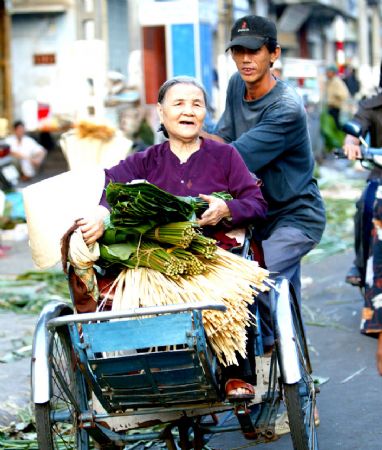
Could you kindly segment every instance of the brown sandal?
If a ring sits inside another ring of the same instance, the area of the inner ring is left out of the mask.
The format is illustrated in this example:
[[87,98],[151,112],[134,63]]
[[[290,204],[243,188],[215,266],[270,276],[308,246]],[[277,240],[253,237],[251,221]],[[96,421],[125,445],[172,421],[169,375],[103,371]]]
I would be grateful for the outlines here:
[[[242,380],[238,379],[229,379],[225,386],[226,398],[231,401],[242,400],[252,400],[255,396],[255,389],[251,384],[247,383]],[[236,394],[233,392],[239,389],[245,389],[248,393]]]

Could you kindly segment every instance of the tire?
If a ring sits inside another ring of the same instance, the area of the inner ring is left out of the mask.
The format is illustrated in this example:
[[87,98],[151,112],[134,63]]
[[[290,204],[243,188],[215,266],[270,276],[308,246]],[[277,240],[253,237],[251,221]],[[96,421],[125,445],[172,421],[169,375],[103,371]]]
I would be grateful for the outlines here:
[[290,305],[292,316],[295,339],[300,369],[302,377],[298,383],[292,384],[283,383],[283,393],[288,415],[290,431],[295,450],[318,450],[318,445],[315,419],[316,397],[314,382],[311,376],[311,370],[309,357],[302,320],[297,302],[292,291],[290,294]]
[[55,450],[60,448],[85,450],[89,450],[89,440],[87,432],[79,427],[78,420],[78,414],[87,409],[87,396],[84,381],[81,372],[75,366],[69,333],[67,327],[61,327],[52,331],[52,339],[49,352],[49,362],[51,370],[50,379],[52,387],[52,395],[49,402],[41,404],[35,404],[35,413],[37,437],[39,448],[46,450]]

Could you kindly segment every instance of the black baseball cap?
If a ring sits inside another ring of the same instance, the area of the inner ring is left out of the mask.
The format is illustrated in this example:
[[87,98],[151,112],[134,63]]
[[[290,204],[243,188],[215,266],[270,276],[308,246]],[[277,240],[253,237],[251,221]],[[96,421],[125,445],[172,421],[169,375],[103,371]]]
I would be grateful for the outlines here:
[[273,40],[277,42],[277,31],[275,23],[265,17],[252,15],[248,15],[237,20],[234,24],[231,30],[231,39],[226,48],[226,51],[235,46],[241,46],[253,50],[257,50],[270,40]]

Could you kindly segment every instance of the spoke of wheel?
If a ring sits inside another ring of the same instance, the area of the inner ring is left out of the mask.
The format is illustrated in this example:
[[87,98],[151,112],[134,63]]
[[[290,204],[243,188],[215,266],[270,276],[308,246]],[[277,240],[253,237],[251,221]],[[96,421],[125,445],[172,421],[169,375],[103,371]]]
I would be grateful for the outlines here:
[[[299,358],[301,366],[304,368],[304,372],[306,376],[307,380],[307,384],[310,386],[314,385],[313,379],[312,378],[310,374],[305,370],[306,366],[306,361],[303,350],[301,346],[301,344],[300,340],[296,337],[295,342],[297,347],[298,353]],[[297,335],[296,329],[295,331],[295,335]]]
[[54,377],[55,390],[54,394],[53,394],[57,401],[56,403],[57,405],[57,409],[63,409],[63,406],[66,405],[68,410],[72,410],[71,405],[70,403],[64,395],[64,391],[60,388],[62,387]]
[[[68,398],[69,398],[70,402],[66,402],[69,403],[71,402],[75,409],[77,413],[80,413],[79,406],[78,408],[77,402],[69,388],[73,386],[73,380],[65,380],[62,375],[61,371],[60,371],[56,368],[60,365],[59,364],[58,365],[55,357],[53,362],[52,360],[52,367],[55,374],[60,384],[60,386],[56,383],[62,394],[62,389]],[[70,364],[70,357],[68,363]],[[65,401],[64,397],[62,399]],[[62,358],[59,359],[62,361]]]
[[57,400],[56,405],[57,405],[57,409],[62,409],[62,406],[66,405],[67,409],[71,410],[70,405],[70,404],[64,394],[64,392],[62,388],[63,384],[65,386],[69,384],[70,384],[70,380],[64,381],[64,383],[62,382],[62,378],[60,382],[57,378],[57,370],[56,366],[58,366],[57,362],[57,358],[54,358],[54,360],[52,360],[52,365],[53,371],[55,376],[52,377],[53,379],[54,384],[53,389],[53,395],[56,399]]
[[304,383],[308,393],[307,394],[304,407],[304,421],[307,426],[308,432],[308,443],[310,450],[314,450],[316,446],[315,439],[315,420],[314,413],[316,401],[316,396],[313,378],[311,376],[306,369],[306,361],[302,347],[300,339],[297,338],[297,333],[295,329],[296,341],[296,345],[301,366],[303,370],[302,377],[302,382]]
[[[70,442],[68,442],[68,438],[67,440],[68,435],[64,435],[62,434],[57,426],[54,427],[56,436],[54,438],[54,442],[57,443],[58,441],[68,449],[73,449],[76,441],[75,437],[72,433],[70,436]],[[70,444],[72,443],[73,445]],[[73,438],[74,436],[74,440]]]
[[77,432],[76,413],[79,409],[75,396],[72,392],[74,386],[74,382],[73,378],[67,370],[67,365],[71,365],[70,355],[65,350],[64,343],[66,342],[56,334],[54,340],[54,350],[52,353],[52,362],[53,397],[51,400],[51,406],[53,411],[61,410],[65,410],[69,411],[72,420],[67,422],[67,426],[61,422],[53,422],[53,417],[51,418],[52,422],[52,430],[54,433],[54,445],[58,448],[72,449],[76,448],[76,436]]
[[[72,393],[68,387],[69,386],[65,385],[65,381],[61,375],[56,369],[54,365],[53,367],[53,371],[54,369],[55,374],[59,380],[60,384],[60,389],[62,393],[61,387],[69,399],[70,401],[67,402],[70,406],[70,402],[71,402],[73,406],[77,413],[80,413],[79,408],[75,399]],[[65,401],[64,398],[61,400]],[[58,387],[58,382],[57,385]]]

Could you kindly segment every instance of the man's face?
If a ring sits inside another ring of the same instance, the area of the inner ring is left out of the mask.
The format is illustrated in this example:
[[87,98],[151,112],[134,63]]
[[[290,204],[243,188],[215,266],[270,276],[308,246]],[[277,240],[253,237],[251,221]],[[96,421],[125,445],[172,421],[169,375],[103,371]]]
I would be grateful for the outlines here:
[[274,53],[270,53],[264,44],[261,48],[254,50],[239,46],[232,47],[232,57],[242,78],[245,83],[256,83],[263,79],[266,74],[269,72],[272,60],[274,62],[277,58],[276,52]]

